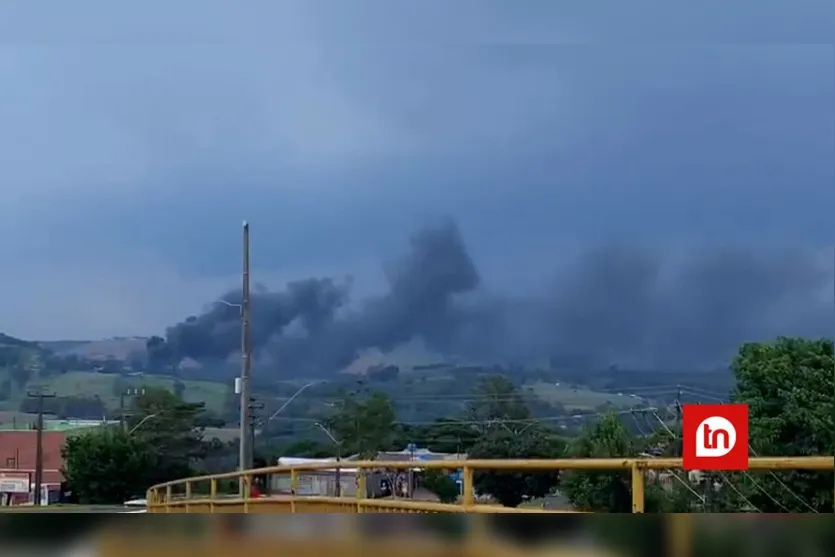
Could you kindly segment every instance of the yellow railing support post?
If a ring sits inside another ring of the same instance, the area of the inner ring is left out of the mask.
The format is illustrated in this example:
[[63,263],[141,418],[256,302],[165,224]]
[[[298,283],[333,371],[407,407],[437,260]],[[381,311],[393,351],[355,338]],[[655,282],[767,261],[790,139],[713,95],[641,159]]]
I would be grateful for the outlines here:
[[192,485],[191,481],[185,481],[185,512],[188,513],[190,508],[190,501],[192,497]]
[[299,482],[298,471],[295,469],[290,469],[291,493],[291,514],[296,512],[296,500],[298,489]]
[[632,513],[644,513],[645,509],[645,471],[639,464],[637,461],[633,461],[631,466],[632,486]]
[[366,477],[363,469],[357,469],[357,475],[356,483],[357,485],[356,496],[357,504],[356,502],[357,513],[362,513],[363,509],[360,502],[367,497]]
[[474,481],[473,476],[473,469],[470,467],[465,465],[463,469],[463,506],[468,507],[475,505]]
[[243,491],[244,513],[249,513],[249,501],[251,497],[251,488],[252,476],[249,474],[245,474],[242,478]]
[[171,510],[171,506],[173,497],[172,496],[172,487],[170,484],[166,486],[165,501],[165,512],[170,514]]
[[217,489],[218,485],[217,482],[217,478],[212,478],[210,481],[210,513],[215,513],[215,501],[217,497]]

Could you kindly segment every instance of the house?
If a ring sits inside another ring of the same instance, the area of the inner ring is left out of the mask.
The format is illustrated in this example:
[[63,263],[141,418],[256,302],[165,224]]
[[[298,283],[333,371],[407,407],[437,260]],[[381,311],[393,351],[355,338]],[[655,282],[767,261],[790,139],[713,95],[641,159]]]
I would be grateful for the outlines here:
[[[35,475],[37,447],[37,431],[31,430],[0,430],[0,473],[6,472],[13,473],[28,473],[33,483]],[[42,485],[46,487],[50,493],[60,494],[61,483],[64,479],[61,470],[64,464],[62,453],[66,440],[66,431],[44,431],[42,436],[43,468]],[[28,495],[18,495],[12,499],[12,503],[20,503],[22,499],[28,499]]]

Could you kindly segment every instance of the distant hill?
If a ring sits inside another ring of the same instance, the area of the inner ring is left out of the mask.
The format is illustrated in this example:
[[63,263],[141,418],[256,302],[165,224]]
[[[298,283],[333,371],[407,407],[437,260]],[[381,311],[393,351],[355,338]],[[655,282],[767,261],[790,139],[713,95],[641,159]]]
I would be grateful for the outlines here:
[[57,353],[61,353],[72,349],[78,346],[91,342],[87,340],[58,340],[56,341],[37,341],[38,345],[47,350]]
[[127,360],[130,355],[137,352],[144,353],[147,339],[143,337],[116,337],[108,339],[89,341],[75,341],[69,340],[40,342],[39,345],[52,351],[58,355],[65,356],[73,355],[89,360],[104,360],[112,358],[119,360]]
[[52,352],[42,347],[37,343],[26,341],[0,332],[0,368],[13,363],[18,365],[37,366],[43,359],[51,354]]
[[39,347],[38,343],[34,342],[27,341],[8,335],[4,333],[0,333],[0,346],[7,347],[32,348],[38,349]]

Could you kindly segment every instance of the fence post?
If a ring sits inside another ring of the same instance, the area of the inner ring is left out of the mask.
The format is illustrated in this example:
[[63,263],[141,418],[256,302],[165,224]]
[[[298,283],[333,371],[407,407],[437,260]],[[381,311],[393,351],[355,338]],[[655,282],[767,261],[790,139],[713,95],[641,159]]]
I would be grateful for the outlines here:
[[210,480],[210,513],[215,513],[215,500],[217,497],[217,486],[218,486],[216,477]]
[[645,482],[644,469],[640,465],[639,461],[635,460],[631,462],[632,490],[632,513],[644,513],[645,509]]
[[[365,470],[364,468],[357,468],[357,486],[356,497],[357,513],[363,513],[363,508],[360,502],[367,497],[367,492]],[[394,489],[392,485],[392,492]]]
[[295,469],[290,469],[291,495],[291,513],[296,513],[296,500],[298,489],[299,482],[298,471]]
[[165,500],[166,498],[165,505],[165,512],[168,513],[173,512],[171,511],[172,495],[172,487],[170,484],[166,486]]
[[475,499],[473,473],[473,469],[466,464],[463,469],[463,506],[468,507],[475,505]]
[[190,480],[185,481],[185,512],[188,513],[190,512],[190,501],[192,497],[192,484]]

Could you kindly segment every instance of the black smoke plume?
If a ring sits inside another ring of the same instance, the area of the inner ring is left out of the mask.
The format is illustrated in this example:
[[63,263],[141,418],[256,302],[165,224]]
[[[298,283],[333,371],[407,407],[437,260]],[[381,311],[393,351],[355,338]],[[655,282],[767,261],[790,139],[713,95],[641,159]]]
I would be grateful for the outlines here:
[[[257,288],[252,297],[252,345],[257,358],[275,359],[285,375],[324,374],[346,367],[365,349],[377,348],[384,352],[418,337],[433,351],[466,360],[490,363],[518,363],[546,357],[591,366],[617,365],[688,368],[726,364],[740,343],[783,335],[832,336],[835,320],[832,254],[798,250],[718,249],[669,256],[656,251],[611,246],[589,251],[566,264],[548,292],[510,295],[484,292],[478,272],[454,222],[416,232],[404,257],[387,267],[388,292],[355,305],[349,304],[350,285],[323,278],[290,282],[282,292]],[[240,351],[239,308],[214,303],[207,312],[167,329],[168,346],[178,358],[221,359]],[[240,304],[240,292],[230,292],[221,298],[229,304]]]

